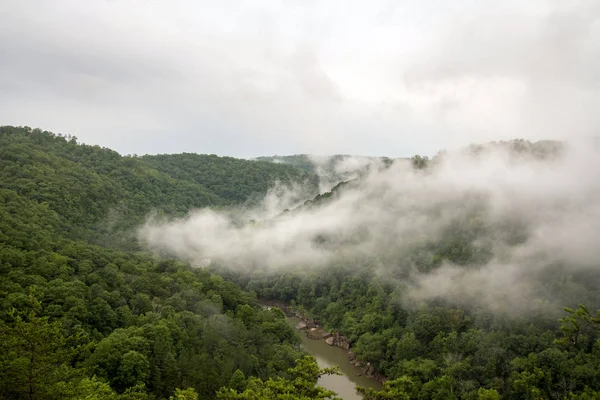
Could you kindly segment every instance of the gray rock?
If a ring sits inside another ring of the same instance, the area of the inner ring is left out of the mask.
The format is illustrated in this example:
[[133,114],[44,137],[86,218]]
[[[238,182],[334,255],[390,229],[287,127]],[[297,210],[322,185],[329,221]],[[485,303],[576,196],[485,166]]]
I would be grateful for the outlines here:
[[299,330],[303,330],[307,328],[307,324],[303,321],[299,321],[295,326],[295,328]]

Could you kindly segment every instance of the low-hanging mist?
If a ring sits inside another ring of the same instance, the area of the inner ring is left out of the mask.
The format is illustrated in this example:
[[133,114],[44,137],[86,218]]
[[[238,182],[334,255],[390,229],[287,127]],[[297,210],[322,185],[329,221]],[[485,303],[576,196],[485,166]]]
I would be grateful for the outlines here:
[[433,299],[462,304],[476,302],[491,310],[527,309],[533,310],[555,305],[556,301],[568,301],[569,293],[555,293],[552,284],[573,279],[592,285],[594,281],[587,278],[598,271],[600,255],[597,239],[600,232],[600,182],[597,177],[600,166],[597,150],[588,143],[513,142],[475,146],[459,151],[442,153],[433,159],[426,168],[416,168],[411,161],[397,160],[389,166],[372,165],[368,172],[332,193],[326,200],[297,207],[273,217],[260,220],[257,216],[272,216],[279,203],[290,207],[289,199],[299,199],[300,186],[283,191],[280,186],[268,195],[260,209],[269,209],[268,214],[247,210],[244,224],[227,213],[207,209],[192,211],[184,220],[164,220],[150,219],[140,231],[140,236],[150,249],[195,262],[208,259],[228,267],[248,272],[276,272],[284,269],[300,271],[340,264],[358,269],[366,268],[404,287],[405,302],[415,304]]

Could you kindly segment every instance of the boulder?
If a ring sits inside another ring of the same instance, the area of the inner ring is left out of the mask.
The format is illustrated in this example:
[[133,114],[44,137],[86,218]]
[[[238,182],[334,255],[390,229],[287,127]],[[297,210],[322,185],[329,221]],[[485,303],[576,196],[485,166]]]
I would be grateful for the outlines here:
[[365,372],[366,376],[371,377],[373,376],[374,372],[374,368],[373,366],[369,366],[366,370]]
[[328,345],[333,346],[334,344],[334,338],[332,337],[330,337],[325,340],[325,341]]
[[296,329],[299,330],[303,330],[307,328],[307,324],[303,321],[299,321],[295,326]]
[[286,307],[286,308],[283,309],[284,313],[287,317],[293,317],[295,316],[294,312],[290,310],[290,309]]
[[350,349],[350,345],[349,340],[345,337],[340,335],[336,335],[335,345],[345,350],[349,350]]
[[313,328],[311,329],[306,331],[306,336],[311,339],[316,340],[318,340],[322,339],[322,335],[320,331],[317,329]]

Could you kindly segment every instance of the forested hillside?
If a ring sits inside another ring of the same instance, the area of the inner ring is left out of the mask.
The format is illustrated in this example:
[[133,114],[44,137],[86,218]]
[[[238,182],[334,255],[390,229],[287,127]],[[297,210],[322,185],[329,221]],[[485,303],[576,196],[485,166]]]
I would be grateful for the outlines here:
[[[569,162],[561,161],[565,151],[561,143],[516,141],[468,147],[458,157],[442,153],[432,159],[416,156],[410,160],[378,163],[305,204],[268,221],[253,223],[249,217],[232,223],[227,219],[231,208],[249,207],[278,183],[311,198],[321,182],[311,170],[280,164],[192,154],[129,157],[108,149],[80,144],[75,138],[27,128],[0,127],[0,399],[28,399],[322,399],[334,394],[315,385],[319,376],[335,370],[320,370],[312,357],[303,357],[298,338],[279,309],[262,310],[258,297],[287,302],[346,339],[360,364],[388,378],[382,390],[359,389],[367,399],[600,399],[600,280],[595,246],[597,182],[583,172],[593,170],[594,158],[582,153]],[[191,268],[187,261],[203,253],[216,255],[209,269]],[[179,257],[178,261],[148,254],[144,245]],[[138,232],[150,213],[165,218]],[[205,207],[212,210],[190,216],[188,211]]]
[[251,196],[260,198],[276,183],[289,184],[293,182],[305,184],[308,199],[317,186],[318,177],[287,166],[215,156],[186,154],[178,155],[137,157],[123,156],[109,149],[77,143],[76,137],[58,135],[37,129],[10,127],[0,127],[0,187],[11,190],[24,198],[43,204],[58,214],[58,218],[68,224],[71,238],[84,238],[100,243],[120,244],[130,248],[134,235],[127,236],[152,212],[172,217],[183,216],[193,209],[205,207],[220,207],[241,203]]
[[144,156],[140,158],[155,169],[177,179],[198,184],[207,188],[229,204],[242,203],[253,197],[261,198],[267,191],[273,187],[274,182],[289,184],[293,182],[304,185],[303,191],[307,198],[316,195],[318,186],[318,177],[311,171],[305,172],[288,165],[271,163],[264,161],[250,161],[228,157],[219,157],[215,155],[185,154]]
[[[149,254],[126,249],[136,249],[135,236],[127,235],[152,211],[171,216],[183,215],[192,208],[230,204],[243,199],[159,171],[139,158],[122,156],[108,149],[78,144],[75,138],[27,128],[1,127],[0,132],[0,399],[164,399],[174,396],[178,399],[215,398],[219,389],[230,384],[236,389],[244,390],[247,377],[256,377],[248,383],[258,387],[263,380],[279,376],[297,379],[295,384],[313,387],[320,372],[313,359],[307,358],[294,369],[295,360],[301,358],[297,337],[279,310],[263,311],[259,306],[255,295],[216,275],[175,260],[159,259]],[[223,168],[238,181],[250,179],[243,193],[265,192],[268,181],[294,176],[289,168],[243,161],[232,167],[226,159]],[[292,384],[281,379],[278,384]]]
[[280,156],[262,156],[255,158],[260,161],[264,161],[274,163],[290,165],[308,172],[316,172],[316,166],[314,162],[309,155],[305,154],[296,154],[298,155]]

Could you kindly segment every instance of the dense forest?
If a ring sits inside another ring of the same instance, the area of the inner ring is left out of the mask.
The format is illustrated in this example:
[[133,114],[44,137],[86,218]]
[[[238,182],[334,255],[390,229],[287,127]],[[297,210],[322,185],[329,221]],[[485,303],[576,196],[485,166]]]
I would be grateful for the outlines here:
[[239,204],[251,197],[261,197],[277,182],[284,184],[299,182],[305,184],[308,199],[318,186],[318,177],[290,167],[266,162],[248,161],[210,155],[192,155],[188,154],[149,157],[123,156],[112,150],[78,143],[76,137],[55,135],[38,129],[7,127],[0,127],[0,181],[2,189],[7,189],[26,199],[45,205],[56,213],[61,220],[68,220],[70,226],[63,229],[72,238],[82,238],[98,244],[131,246],[133,238],[129,234],[152,212],[173,217],[184,215],[192,209],[206,207],[223,207]]
[[[185,259],[161,258],[147,251],[139,241],[135,231],[151,214],[174,220],[199,207],[221,210],[243,207],[264,196],[275,185],[301,185],[308,199],[316,196],[320,182],[315,170],[277,163],[192,154],[149,156],[122,156],[110,149],[80,144],[76,138],[28,128],[0,127],[0,386],[0,397],[6,399],[300,399],[304,400],[333,398],[334,394],[315,385],[320,375],[338,373],[335,369],[320,370],[314,358],[303,353],[297,335],[278,308],[262,309],[259,298],[283,301],[320,321],[328,330],[347,336],[356,357],[387,378],[382,390],[358,388],[366,399],[600,399],[600,311],[600,279],[594,269],[566,270],[558,261],[534,276],[535,306],[491,311],[482,299],[433,298],[415,305],[407,302],[404,294],[412,288],[410,270],[429,275],[449,264],[475,271],[497,256],[491,240],[509,249],[524,244],[530,234],[520,219],[487,222],[480,198],[469,193],[469,208],[447,220],[441,235],[405,249],[383,242],[379,252],[349,259],[345,254],[318,268],[297,267],[260,273],[236,268],[219,259],[208,269],[192,268]],[[331,205],[335,199],[361,188],[362,173],[284,215],[299,214]],[[506,142],[515,158],[550,159],[559,155],[562,147],[552,142]],[[443,152],[432,159],[416,156],[408,164],[424,178],[445,158]],[[316,247],[329,249],[357,239],[357,232],[344,232],[348,236],[321,235]],[[474,157],[484,157],[488,147],[474,146],[466,150]],[[384,169],[401,161],[388,161],[377,165]],[[382,275],[382,264],[394,267]]]
[[[230,205],[241,201],[235,192],[219,191],[210,185],[179,179],[166,161],[162,173],[138,157],[123,157],[109,149],[79,144],[75,138],[27,128],[1,127],[0,136],[0,399],[112,399],[215,398],[217,391],[233,382],[234,388],[245,388],[246,376],[253,377],[252,385],[278,377],[277,384],[290,384],[292,378],[313,389],[319,372],[313,359],[303,359],[296,334],[286,323],[281,310],[262,311],[254,294],[219,276],[175,260],[159,259],[140,250],[131,231],[151,212],[175,217],[195,207]],[[223,172],[253,185],[243,187],[243,194],[262,193],[276,180],[307,179],[306,174],[272,164],[247,161],[233,163],[228,158],[222,163]],[[223,398],[233,398],[224,391]],[[296,367],[295,360],[304,360]]]
[[283,163],[277,164],[264,161],[250,161],[227,157],[219,157],[215,155],[184,154],[170,155],[143,156],[141,159],[159,171],[167,174],[177,179],[202,185],[228,203],[243,203],[252,198],[259,198],[269,190],[275,181],[286,183],[296,182],[304,184],[303,191],[306,196],[315,196],[319,179],[313,170],[303,171]]

